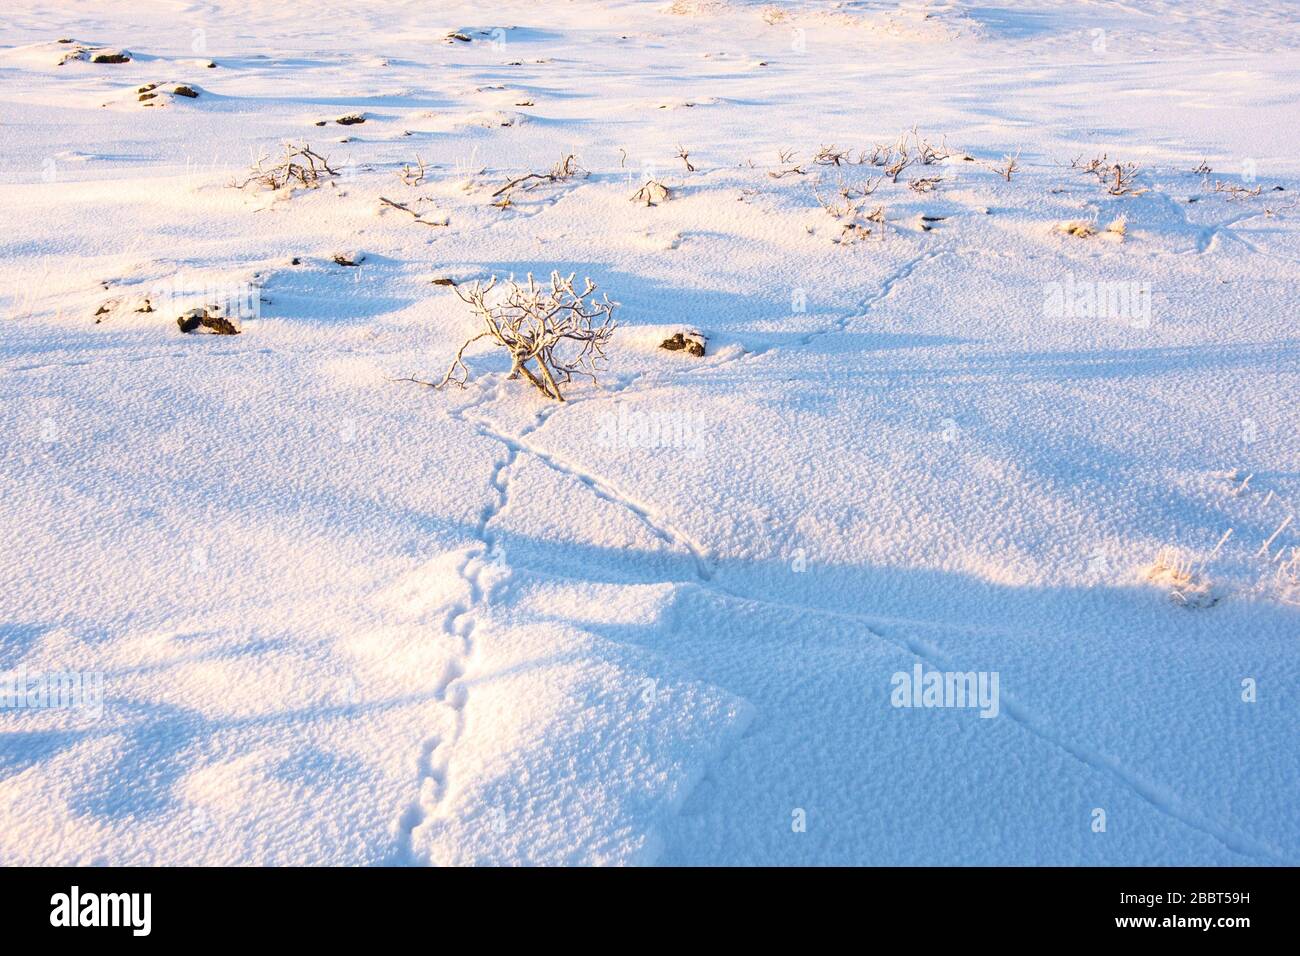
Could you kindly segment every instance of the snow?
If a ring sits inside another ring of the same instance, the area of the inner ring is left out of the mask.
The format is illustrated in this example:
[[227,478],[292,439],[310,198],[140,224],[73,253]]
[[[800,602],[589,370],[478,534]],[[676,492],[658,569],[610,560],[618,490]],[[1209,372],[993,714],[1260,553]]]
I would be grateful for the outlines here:
[[[313,4],[312,14],[270,3],[44,5],[17,0],[0,41],[0,543],[0,672],[103,674],[103,709],[0,706],[0,862],[33,864],[1297,864],[1300,574],[1300,447],[1296,442],[1297,337],[1300,37],[1290,3],[1117,3],[649,2]],[[552,271],[588,276],[621,305],[607,372],[555,404],[507,377],[504,357],[471,349],[468,388],[435,391],[402,379],[440,378],[475,319],[443,279]],[[891,677],[922,671],[997,673],[998,716],[963,707],[891,707]],[[286,141],[309,143],[342,173],[316,189],[233,188]],[[952,155],[890,179],[871,165],[816,166],[820,146],[866,151],[912,129]],[[233,336],[179,333],[175,318],[219,293],[258,307]],[[888,225],[855,242],[819,203],[879,179],[864,211],[884,205]],[[573,153],[589,173],[491,202],[501,184]],[[1139,163],[1135,194],[1115,196],[1071,159]],[[709,337],[704,359],[657,346],[683,329]],[[61,38],[131,56],[125,64],[70,58]],[[652,207],[628,201],[649,178],[671,191]],[[398,175],[420,157],[428,168],[417,186]],[[1123,292],[1120,314],[1097,316],[1095,305]],[[1174,548],[1191,582],[1157,560]],[[1019,153],[1009,182],[994,169]]]

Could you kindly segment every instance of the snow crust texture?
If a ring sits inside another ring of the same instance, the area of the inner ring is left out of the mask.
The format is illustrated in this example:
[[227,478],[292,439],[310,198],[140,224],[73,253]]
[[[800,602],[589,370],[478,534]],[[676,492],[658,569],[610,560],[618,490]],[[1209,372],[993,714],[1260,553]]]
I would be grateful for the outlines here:
[[[0,863],[14,864],[1263,864],[1300,864],[1300,520],[1300,449],[1297,445],[1300,39],[1294,4],[1172,3],[755,3],[727,0],[429,3],[144,3],[13,0],[0,35]],[[508,374],[504,354],[472,346],[466,388],[429,389],[477,325],[452,283],[555,271],[590,278],[620,304],[607,367],[554,403]],[[309,146],[337,174],[275,190],[251,180],[284,158],[286,143]],[[229,302],[237,334],[181,333],[178,316]],[[499,192],[573,155],[578,173]],[[703,357],[659,344],[689,330],[708,340]]]

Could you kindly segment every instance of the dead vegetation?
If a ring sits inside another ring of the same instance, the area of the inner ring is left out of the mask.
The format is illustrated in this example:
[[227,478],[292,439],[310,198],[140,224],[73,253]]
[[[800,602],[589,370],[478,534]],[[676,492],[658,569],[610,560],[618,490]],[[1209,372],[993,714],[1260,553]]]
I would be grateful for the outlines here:
[[272,190],[298,186],[306,188],[317,188],[330,177],[337,177],[340,173],[330,166],[327,158],[317,153],[307,144],[285,143],[283,156],[273,165],[268,165],[269,158],[264,155],[259,157],[250,169],[250,175],[241,182],[231,181],[230,186],[242,189],[250,184],[255,183]]
[[783,149],[778,152],[778,168],[768,171],[769,177],[779,180],[792,175],[807,175],[807,169],[795,160],[795,154],[793,150]]
[[837,190],[838,199],[829,200],[823,197],[815,186],[813,189],[813,196],[822,209],[834,219],[851,219],[860,214],[865,205],[865,201],[876,189],[879,179],[869,180],[862,186],[852,187],[841,184]]
[[904,151],[896,156],[892,156],[884,168],[886,175],[888,175],[893,183],[897,183],[898,179],[902,172],[910,166],[913,161]]
[[814,164],[821,166],[840,166],[849,162],[847,151],[838,149],[835,145],[821,145],[813,159]]
[[425,163],[417,153],[415,159],[415,166],[403,165],[398,175],[401,180],[405,185],[412,186],[418,186],[422,184],[425,178],[426,172]]
[[834,241],[841,245],[849,245],[864,241],[875,235],[882,241],[886,238],[887,220],[884,206],[877,206],[869,213],[864,213],[861,205],[855,207],[850,214],[845,216],[840,232]]
[[[821,143],[808,162],[801,161],[792,149],[780,149],[776,166],[766,171],[769,177],[776,180],[807,175],[812,167],[840,170],[864,166],[880,170],[883,176],[869,180],[863,195],[868,195],[884,178],[897,185],[905,171],[918,166],[931,166],[946,161],[954,155],[943,138],[938,144],[922,135],[915,126],[900,134],[893,142],[876,144],[869,149],[853,151],[833,143]],[[945,179],[940,176],[917,176],[906,182],[915,192],[928,192]],[[818,197],[819,203],[830,212],[832,206]]]
[[1106,188],[1108,194],[1115,196],[1138,195],[1146,191],[1136,187],[1136,181],[1142,167],[1132,162],[1111,162],[1105,152],[1086,160],[1080,155],[1071,161],[1070,168],[1092,175]]
[[416,222],[427,226],[438,227],[446,226],[450,223],[447,218],[431,219],[425,218],[424,214],[412,208],[408,205],[388,198],[381,195],[379,198],[380,202],[387,206],[411,215]]
[[937,146],[919,133],[915,126],[901,134],[893,144],[876,144],[870,153],[864,156],[865,161],[872,165],[882,167],[893,183],[897,183],[902,172],[914,165],[929,166],[947,159],[952,155],[946,144],[946,138]]
[[1095,175],[1100,175],[1099,171],[1105,168],[1108,159],[1107,154],[1103,153],[1086,160],[1081,154],[1070,161],[1070,168],[1086,173],[1091,173]]
[[510,380],[522,377],[549,398],[561,402],[565,401],[559,386],[570,382],[575,375],[583,375],[595,382],[616,325],[612,315],[617,305],[605,296],[595,299],[596,284],[588,277],[580,290],[574,286],[574,274],[564,277],[553,271],[548,286],[539,285],[529,273],[526,285],[507,279],[502,297],[489,297],[497,284],[496,276],[486,283],[476,282],[467,288],[455,287],[456,295],[472,309],[483,328],[462,344],[443,378],[438,383],[420,382],[440,389],[449,384],[464,386],[470,373],[463,356],[470,345],[485,338],[508,352],[511,358]]
[[1288,554],[1285,549],[1279,552],[1275,561],[1279,563],[1275,573],[1275,583],[1282,598],[1288,604],[1300,604],[1300,547],[1291,547],[1289,555],[1285,561],[1281,560]]
[[1143,571],[1143,577],[1157,586],[1167,589],[1170,599],[1180,606],[1191,609],[1211,607],[1219,601],[1219,597],[1208,578],[1193,560],[1174,547],[1164,547],[1159,550],[1154,561]]
[[575,154],[567,154],[547,172],[541,173],[531,172],[510,180],[491,194],[495,201],[493,205],[505,208],[513,204],[513,196],[516,191],[528,191],[541,185],[558,183],[588,176],[589,172],[579,164]]
[[1262,187],[1257,185],[1253,189],[1242,185],[1216,180],[1213,186],[1213,192],[1226,195],[1230,201],[1241,201],[1260,196],[1262,192]]
[[1110,195],[1119,196],[1136,194],[1140,191],[1134,187],[1140,168],[1136,163],[1115,163],[1106,172],[1105,176],[1101,177],[1103,184],[1107,186],[1107,191]]
[[1105,238],[1123,240],[1127,233],[1127,221],[1125,217],[1121,216],[1113,220],[1103,229],[1099,230],[1095,223],[1083,220],[1068,220],[1056,223],[1053,227],[1053,231],[1076,238],[1088,239],[1099,235]]
[[994,171],[1006,181],[1011,183],[1013,175],[1019,170],[1019,158],[1020,152],[1018,151],[1013,155],[1009,154],[1005,154],[1001,163],[993,167]]

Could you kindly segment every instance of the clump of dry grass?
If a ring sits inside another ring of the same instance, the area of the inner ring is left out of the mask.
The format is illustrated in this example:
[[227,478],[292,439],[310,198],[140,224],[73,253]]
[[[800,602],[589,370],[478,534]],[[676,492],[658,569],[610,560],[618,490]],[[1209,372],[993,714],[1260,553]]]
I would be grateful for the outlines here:
[[[1282,600],[1291,604],[1300,604],[1300,547],[1291,547],[1288,557],[1284,549],[1280,552],[1276,560],[1280,562],[1275,574],[1275,582]],[[1281,559],[1286,556],[1285,562]]]
[[1086,239],[1099,236],[1114,240],[1123,241],[1127,234],[1127,219],[1123,215],[1114,219],[1103,229],[1099,229],[1095,223],[1083,220],[1067,220],[1056,223],[1053,227],[1053,231],[1058,233],[1076,238]]
[[1217,603],[1220,599],[1211,582],[1190,558],[1174,547],[1161,547],[1154,560],[1142,573],[1144,579],[1162,588],[1167,588],[1170,599],[1175,603],[1186,608],[1207,608]]
[[1093,224],[1082,220],[1068,220],[1057,223],[1052,229],[1057,232],[1078,238],[1089,238],[1096,235],[1097,230]]

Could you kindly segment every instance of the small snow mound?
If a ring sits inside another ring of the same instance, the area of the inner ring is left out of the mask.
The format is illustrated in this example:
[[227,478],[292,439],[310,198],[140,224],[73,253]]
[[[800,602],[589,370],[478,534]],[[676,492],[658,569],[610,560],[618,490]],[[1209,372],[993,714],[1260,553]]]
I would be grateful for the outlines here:
[[486,128],[513,127],[521,125],[528,121],[528,115],[517,111],[499,110],[475,112],[460,118],[456,124],[461,127],[476,126]]

